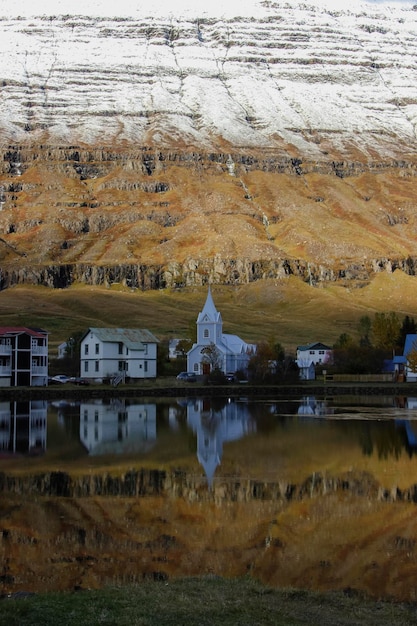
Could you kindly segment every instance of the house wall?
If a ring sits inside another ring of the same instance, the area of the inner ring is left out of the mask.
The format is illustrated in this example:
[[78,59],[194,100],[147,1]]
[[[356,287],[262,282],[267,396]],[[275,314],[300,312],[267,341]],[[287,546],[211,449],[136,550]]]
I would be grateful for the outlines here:
[[301,362],[303,367],[308,367],[312,364],[322,364],[329,363],[332,359],[332,350],[312,349],[306,350],[297,350],[297,363],[300,364]]
[[103,342],[96,337],[93,333],[89,333],[81,343],[80,374],[82,377],[101,380],[114,375],[120,372],[124,372],[126,376],[135,379],[149,378],[156,377],[157,373],[157,345],[153,343],[144,344],[145,350],[134,350],[130,349],[122,342]]

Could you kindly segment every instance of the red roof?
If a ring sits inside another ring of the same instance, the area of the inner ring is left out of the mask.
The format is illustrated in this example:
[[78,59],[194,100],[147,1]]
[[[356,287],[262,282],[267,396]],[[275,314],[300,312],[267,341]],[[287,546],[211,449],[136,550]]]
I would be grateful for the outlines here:
[[0,336],[9,335],[14,335],[26,333],[34,337],[42,338],[46,336],[48,332],[41,329],[35,328],[24,327],[10,326],[4,326],[0,328]]

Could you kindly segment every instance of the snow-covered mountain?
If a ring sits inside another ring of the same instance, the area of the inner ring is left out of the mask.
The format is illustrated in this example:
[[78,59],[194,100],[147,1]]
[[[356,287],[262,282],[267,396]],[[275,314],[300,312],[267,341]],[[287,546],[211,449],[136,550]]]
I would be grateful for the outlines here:
[[126,0],[111,4],[103,0],[45,0],[37,6],[30,0],[14,3],[0,0],[0,140],[2,144],[15,143],[180,146],[202,150],[241,148],[264,148],[321,160],[326,153],[371,158],[414,154],[416,147],[417,109],[417,11],[412,3],[336,3],[329,0],[291,1],[192,2],[165,3],[160,0],[149,5]]
[[42,0],[38,7],[32,0],[0,1],[0,289],[19,282],[63,286],[79,281],[97,285],[121,282],[136,289],[221,282],[234,284],[295,274],[312,284],[325,281],[365,284],[375,272],[398,269],[416,275],[417,203],[417,6],[409,2],[336,2],[329,0],[242,0],[238,2],[181,0],[172,3],[154,0],[150,6],[131,0]]

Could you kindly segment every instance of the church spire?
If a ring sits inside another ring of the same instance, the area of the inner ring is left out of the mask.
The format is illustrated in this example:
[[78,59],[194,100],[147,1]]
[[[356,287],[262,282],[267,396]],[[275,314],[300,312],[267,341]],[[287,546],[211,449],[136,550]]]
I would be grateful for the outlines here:
[[206,301],[197,321],[197,322],[202,320],[215,322],[219,321],[219,313],[216,308],[212,296],[211,289],[209,285]]
[[197,344],[207,345],[211,343],[217,345],[221,342],[222,332],[222,326],[223,324],[221,314],[217,310],[212,297],[210,285],[209,287],[207,297],[204,306],[197,319]]

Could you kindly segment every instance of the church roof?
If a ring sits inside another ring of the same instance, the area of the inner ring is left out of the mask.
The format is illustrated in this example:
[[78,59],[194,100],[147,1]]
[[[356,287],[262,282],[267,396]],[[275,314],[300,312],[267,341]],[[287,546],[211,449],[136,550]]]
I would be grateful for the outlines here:
[[204,321],[217,322],[221,322],[221,314],[217,310],[214,303],[212,296],[210,287],[209,287],[207,296],[205,304],[202,310],[198,316],[197,323]]
[[230,334],[222,334],[222,340],[223,344],[227,347],[229,352],[235,354],[243,354],[248,351],[253,351],[255,347],[243,341],[239,336]]

